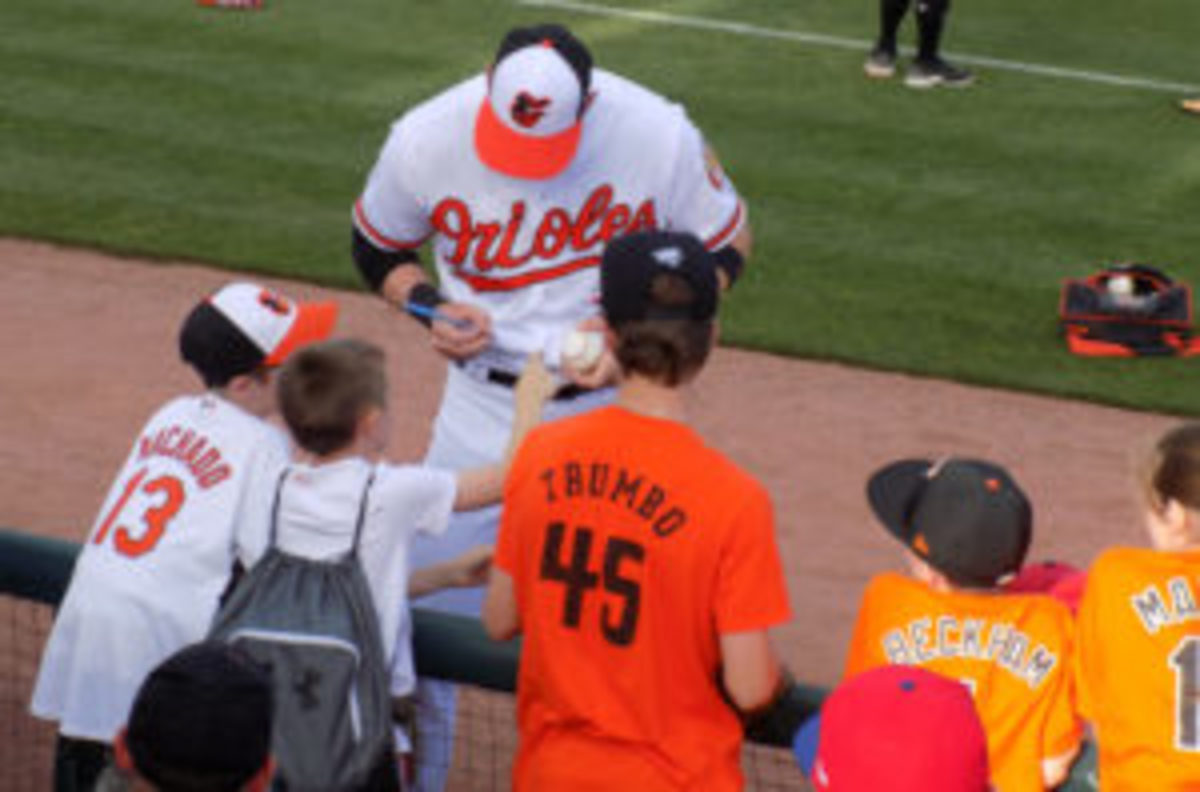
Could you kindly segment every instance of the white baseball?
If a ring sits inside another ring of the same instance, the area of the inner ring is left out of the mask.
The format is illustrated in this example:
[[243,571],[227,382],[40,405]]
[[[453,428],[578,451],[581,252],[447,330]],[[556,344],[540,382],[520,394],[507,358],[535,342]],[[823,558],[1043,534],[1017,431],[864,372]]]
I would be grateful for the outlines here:
[[592,369],[599,361],[604,350],[604,340],[601,333],[576,329],[567,334],[564,339],[561,352],[563,361],[577,371],[583,372]]
[[1130,275],[1124,274],[1118,274],[1109,278],[1107,282],[1107,289],[1109,293],[1116,297],[1130,297],[1134,295],[1135,291],[1135,284],[1134,280]]

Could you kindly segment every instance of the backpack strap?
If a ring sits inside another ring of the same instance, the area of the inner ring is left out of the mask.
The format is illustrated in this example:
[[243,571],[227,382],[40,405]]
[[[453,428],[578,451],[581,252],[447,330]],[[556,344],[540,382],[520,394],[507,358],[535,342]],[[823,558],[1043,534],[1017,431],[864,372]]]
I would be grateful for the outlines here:
[[375,467],[371,466],[371,471],[365,483],[361,500],[354,533],[353,543],[350,552],[353,555],[357,554],[358,549],[366,512],[369,492],[373,484],[375,476]]
[[[369,492],[373,484],[375,476],[375,469],[373,465],[365,483],[355,526],[352,545],[347,556],[357,554],[363,525],[364,524]],[[273,549],[277,541],[278,518],[280,507],[282,488],[292,468],[288,467],[280,475],[275,491],[271,512],[267,549]]]
[[267,548],[269,550],[275,547],[277,539],[277,529],[282,489],[285,481],[291,471],[290,465],[284,469],[280,475],[275,490],[271,511]]

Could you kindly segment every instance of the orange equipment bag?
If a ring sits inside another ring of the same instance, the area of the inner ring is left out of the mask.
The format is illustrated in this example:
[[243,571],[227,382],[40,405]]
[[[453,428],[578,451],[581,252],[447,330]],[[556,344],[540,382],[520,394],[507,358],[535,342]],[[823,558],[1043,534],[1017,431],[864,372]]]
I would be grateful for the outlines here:
[[1123,262],[1082,279],[1066,279],[1063,284],[1059,308],[1060,325],[1070,351],[1077,355],[1107,357],[1174,356],[1200,355],[1200,339],[1194,339],[1191,290],[1187,284],[1173,280],[1160,270],[1143,264]]

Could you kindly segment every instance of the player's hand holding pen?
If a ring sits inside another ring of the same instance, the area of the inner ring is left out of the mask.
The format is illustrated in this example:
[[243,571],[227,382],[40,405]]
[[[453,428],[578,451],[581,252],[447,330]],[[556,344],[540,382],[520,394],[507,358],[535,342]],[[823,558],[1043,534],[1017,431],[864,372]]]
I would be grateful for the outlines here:
[[475,356],[491,343],[491,316],[482,308],[464,303],[446,302],[434,307],[408,302],[404,309],[415,316],[430,319],[431,341],[435,350],[453,360],[463,360]]

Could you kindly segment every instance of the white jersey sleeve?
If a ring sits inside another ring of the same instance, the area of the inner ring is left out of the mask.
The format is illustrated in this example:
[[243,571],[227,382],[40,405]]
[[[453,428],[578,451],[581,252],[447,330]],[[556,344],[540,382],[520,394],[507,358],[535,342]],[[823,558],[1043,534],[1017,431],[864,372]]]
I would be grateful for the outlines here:
[[395,123],[369,175],[363,192],[355,204],[353,212],[354,226],[380,250],[395,251],[419,248],[429,236],[432,230],[428,216],[419,199],[409,187],[405,175],[411,153],[404,118]]
[[671,181],[666,215],[671,228],[689,231],[697,235],[711,251],[729,244],[746,222],[745,208],[733,184],[723,172],[715,157],[708,149],[700,132],[685,114],[679,126],[679,141],[676,160]]

